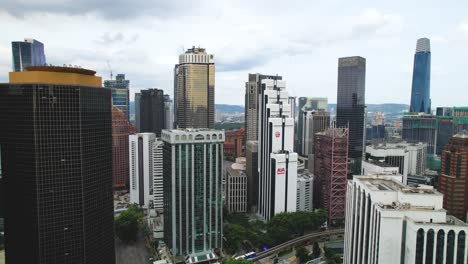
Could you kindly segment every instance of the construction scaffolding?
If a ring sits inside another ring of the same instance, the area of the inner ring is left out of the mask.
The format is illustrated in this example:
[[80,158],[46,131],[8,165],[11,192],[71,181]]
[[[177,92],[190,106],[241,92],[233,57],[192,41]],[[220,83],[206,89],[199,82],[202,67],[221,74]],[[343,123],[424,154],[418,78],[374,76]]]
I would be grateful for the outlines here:
[[329,223],[335,223],[337,220],[344,219],[345,213],[346,190],[348,166],[348,152],[349,132],[349,128],[328,128],[325,132],[316,134],[316,142],[315,149],[316,153],[315,168],[314,174],[317,178],[316,185],[319,192],[319,200],[321,208],[325,208],[328,212]]

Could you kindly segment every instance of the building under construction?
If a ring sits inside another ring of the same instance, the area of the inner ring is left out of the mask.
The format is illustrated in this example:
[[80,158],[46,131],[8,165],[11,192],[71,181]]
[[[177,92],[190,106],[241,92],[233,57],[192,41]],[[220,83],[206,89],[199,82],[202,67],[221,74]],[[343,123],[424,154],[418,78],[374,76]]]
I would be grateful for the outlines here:
[[453,116],[454,134],[459,133],[463,131],[464,130],[468,131],[468,107],[454,107],[453,110]]
[[315,134],[315,159],[314,174],[316,178],[314,180],[314,202],[316,207],[325,208],[328,212],[329,223],[333,223],[340,219],[344,219],[345,215],[346,185],[347,183],[349,128],[329,128],[323,132]]
[[403,117],[403,122],[402,139],[409,143],[418,143],[422,142],[427,144],[427,154],[435,154],[436,145],[437,127],[437,117],[429,114],[419,113],[406,113]]

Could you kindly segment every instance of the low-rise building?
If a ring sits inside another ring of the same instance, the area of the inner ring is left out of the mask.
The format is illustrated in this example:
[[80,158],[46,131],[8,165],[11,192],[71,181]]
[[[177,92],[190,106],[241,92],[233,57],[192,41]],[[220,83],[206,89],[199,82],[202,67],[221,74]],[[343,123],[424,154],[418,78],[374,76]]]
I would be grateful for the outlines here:
[[313,209],[313,190],[314,176],[306,170],[301,173],[298,173],[297,182],[297,194],[296,207],[296,211],[312,211]]

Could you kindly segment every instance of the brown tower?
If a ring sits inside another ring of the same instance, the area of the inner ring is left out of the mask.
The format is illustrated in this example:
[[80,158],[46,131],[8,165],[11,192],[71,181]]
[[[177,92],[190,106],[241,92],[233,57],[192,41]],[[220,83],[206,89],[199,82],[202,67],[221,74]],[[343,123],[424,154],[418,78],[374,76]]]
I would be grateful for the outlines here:
[[450,139],[449,144],[446,145],[442,153],[441,166],[441,174],[439,178],[439,191],[444,194],[444,207],[449,213],[462,220],[466,220],[466,215],[468,208],[468,132],[464,131],[461,133],[457,134]]

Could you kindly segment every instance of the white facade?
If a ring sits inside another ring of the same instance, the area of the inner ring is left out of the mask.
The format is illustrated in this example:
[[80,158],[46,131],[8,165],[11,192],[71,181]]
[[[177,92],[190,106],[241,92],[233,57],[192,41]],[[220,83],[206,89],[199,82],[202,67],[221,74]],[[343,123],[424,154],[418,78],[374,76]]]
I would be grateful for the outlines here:
[[395,167],[399,167],[399,171],[404,177],[405,180],[408,175],[413,175],[420,176],[424,175],[426,168],[427,144],[423,143],[414,144],[402,142],[404,143],[389,143],[370,146],[366,146],[366,153],[370,156],[369,160],[384,162]]
[[200,48],[192,47],[191,49],[187,49],[189,50],[184,54],[179,55],[179,64],[196,64],[198,63],[203,64],[210,63],[214,63],[214,55],[210,54],[207,54],[205,49],[204,48]]
[[297,180],[297,192],[296,207],[296,211],[313,211],[313,185],[314,177],[315,176],[307,174],[302,174],[298,175]]
[[247,176],[244,170],[238,170],[231,167],[226,170],[226,195],[225,199],[227,208],[230,213],[243,213],[247,212]]
[[[467,239],[468,225],[453,217],[447,215],[443,207],[443,195],[430,186],[422,185],[415,187],[406,186],[394,179],[394,175],[387,176],[354,176],[353,180],[348,181],[347,194],[344,264],[375,263],[383,264],[404,263],[467,263]],[[451,257],[453,261],[448,261]]]
[[171,100],[167,100],[164,102],[165,112],[165,124],[164,128],[167,129],[172,129],[174,125],[174,116],[173,105],[173,101]]
[[154,133],[137,133],[139,134],[129,135],[129,158],[130,180],[130,203],[138,205],[145,208],[154,208],[162,211],[163,202],[162,177],[162,142],[156,137]]
[[363,160],[365,161],[362,161],[362,169],[361,173],[363,176],[378,175],[396,175],[400,176],[400,180],[403,184],[407,184],[407,179],[402,177],[404,176],[399,173],[399,169],[398,167],[394,167],[383,162],[367,160],[367,161]]
[[[309,157],[308,167],[311,172],[313,170],[314,150],[314,142],[316,133],[325,131],[329,127],[330,119],[329,113],[322,110],[313,110],[309,111],[304,111],[302,116],[303,120],[302,125],[302,136],[301,143],[302,141],[301,150],[303,155]],[[326,100],[323,106],[327,106]]]
[[259,168],[258,197],[258,212],[264,220],[268,220],[275,214],[283,212],[292,212],[296,210],[297,160],[297,155],[294,151],[294,120],[289,98],[288,94],[285,90],[285,82],[277,80],[262,80],[262,90],[259,97],[258,118],[258,137],[259,145],[258,164]]

